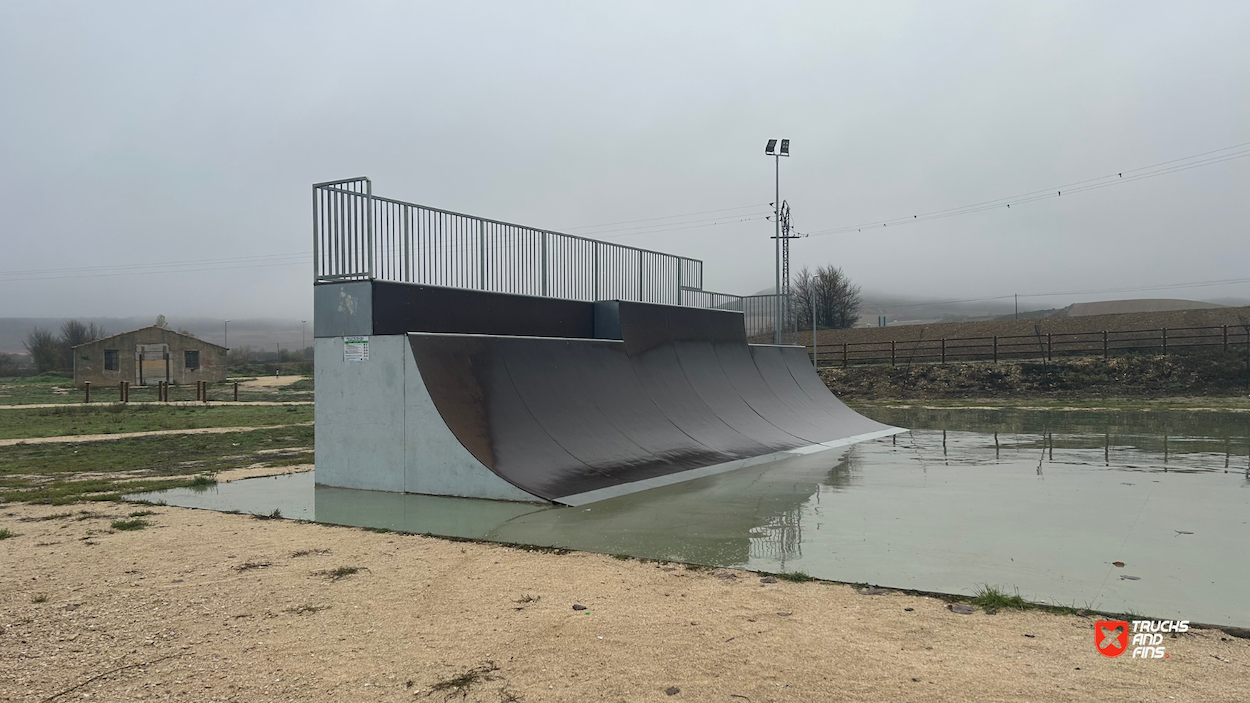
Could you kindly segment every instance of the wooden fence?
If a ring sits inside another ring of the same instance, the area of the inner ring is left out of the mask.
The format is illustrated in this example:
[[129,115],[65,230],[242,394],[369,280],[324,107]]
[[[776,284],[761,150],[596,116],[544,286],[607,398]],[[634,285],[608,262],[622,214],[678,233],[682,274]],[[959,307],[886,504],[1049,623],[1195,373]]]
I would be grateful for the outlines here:
[[[1040,333],[1025,335],[925,339],[902,341],[861,342],[822,344],[817,348],[819,365],[888,364],[892,365],[931,362],[1018,359],[1052,359],[1057,356],[1101,356],[1107,359],[1111,354],[1133,351],[1151,351],[1164,354],[1181,349],[1245,346],[1250,338],[1250,328],[1240,325],[1073,333]],[[806,350],[812,356],[812,347],[809,343]]]

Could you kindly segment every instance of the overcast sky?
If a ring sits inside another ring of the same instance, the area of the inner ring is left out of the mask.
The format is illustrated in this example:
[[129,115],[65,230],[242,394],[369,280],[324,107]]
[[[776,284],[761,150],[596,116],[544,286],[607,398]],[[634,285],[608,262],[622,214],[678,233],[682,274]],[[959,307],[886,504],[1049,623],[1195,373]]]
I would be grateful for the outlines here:
[[[773,198],[773,161],[762,153],[767,137],[792,138],[793,157],[781,162],[781,187],[800,231],[817,231],[920,214],[1040,190],[1250,142],[1250,3],[1051,2],[795,3],[316,3],[2,2],[0,14],[0,316],[123,315],[307,316],[311,308],[311,269],[307,263],[239,269],[115,275],[124,265],[308,253],[311,182],[368,174],[376,194],[534,226],[594,233],[592,225],[733,208],[722,216],[759,217]],[[836,263],[868,291],[947,298],[1131,288],[1250,278],[1250,157],[1090,191],[916,224],[813,237],[794,243],[794,265]],[[772,285],[772,224],[762,219],[681,229],[659,226],[708,218],[706,214],[657,221],[660,232],[606,232],[616,241],[704,259],[707,288],[742,294]],[[1049,307],[1087,299],[1139,297],[1250,298],[1250,281],[1225,286],[1030,299],[1027,307]]]

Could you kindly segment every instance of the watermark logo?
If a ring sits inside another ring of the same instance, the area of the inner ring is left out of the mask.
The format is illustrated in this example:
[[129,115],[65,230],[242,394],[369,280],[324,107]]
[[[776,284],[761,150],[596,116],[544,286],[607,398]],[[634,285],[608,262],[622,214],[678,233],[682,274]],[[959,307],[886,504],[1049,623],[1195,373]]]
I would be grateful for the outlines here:
[[1131,658],[1152,659],[1166,659],[1171,657],[1163,644],[1164,633],[1180,633],[1187,632],[1189,628],[1189,621],[1179,621],[1135,620],[1131,622],[1125,621],[1097,621],[1095,625],[1095,643],[1100,654],[1109,657],[1117,657],[1132,647]]
[[1127,649],[1129,640],[1129,623],[1125,621],[1096,621],[1095,626],[1095,643],[1099,652],[1103,655],[1109,657],[1118,657]]

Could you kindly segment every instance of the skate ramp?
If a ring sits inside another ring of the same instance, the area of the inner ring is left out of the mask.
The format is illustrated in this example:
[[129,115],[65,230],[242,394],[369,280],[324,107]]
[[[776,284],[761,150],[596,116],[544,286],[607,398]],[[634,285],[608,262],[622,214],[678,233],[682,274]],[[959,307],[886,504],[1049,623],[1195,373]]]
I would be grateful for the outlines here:
[[[802,348],[746,345],[739,316],[722,318],[707,311],[634,304],[620,304],[621,340],[552,338],[414,332],[408,335],[415,362],[433,403],[453,434],[479,462],[520,490],[554,502],[578,504],[886,435],[899,431],[852,412],[822,385]],[[698,313],[707,325],[682,324],[687,312]],[[663,308],[648,317],[646,308]]]

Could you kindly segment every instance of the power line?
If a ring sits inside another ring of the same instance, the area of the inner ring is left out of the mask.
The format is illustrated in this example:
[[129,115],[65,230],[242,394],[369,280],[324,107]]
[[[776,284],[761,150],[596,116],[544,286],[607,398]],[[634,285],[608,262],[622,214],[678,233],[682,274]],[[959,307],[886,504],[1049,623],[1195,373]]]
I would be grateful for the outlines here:
[[925,213],[840,227],[823,229],[807,232],[811,236],[822,236],[871,228],[896,226],[957,216],[1032,202],[1044,199],[1062,197],[1063,193],[1073,194],[1156,177],[1243,158],[1250,156],[1250,141],[1239,144],[1110,174],[1043,189]]
[[727,208],[659,217],[647,218],[635,220],[571,227],[558,228],[559,231],[570,231],[584,229],[591,229],[622,224],[634,224],[632,223],[669,219],[737,210],[748,209],[758,207],[767,207],[767,204],[757,204],[755,205],[750,205]]
[[[654,229],[645,231],[599,237],[602,239],[610,239],[623,237],[675,231],[689,229],[708,227],[720,225],[768,219],[771,215],[761,215],[741,218],[716,221],[705,224],[696,224],[689,226],[682,226],[663,229]],[[675,224],[689,224],[687,223],[672,223]],[[597,236],[601,233],[593,233]],[[614,230],[608,230],[609,233]]]

